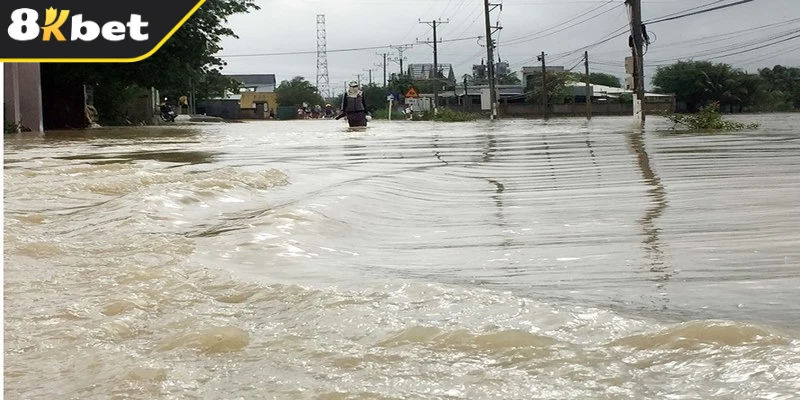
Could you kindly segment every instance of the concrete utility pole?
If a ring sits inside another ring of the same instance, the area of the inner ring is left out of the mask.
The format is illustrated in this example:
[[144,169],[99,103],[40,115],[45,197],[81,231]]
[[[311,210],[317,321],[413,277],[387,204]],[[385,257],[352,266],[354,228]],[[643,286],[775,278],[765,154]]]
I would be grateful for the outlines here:
[[496,120],[498,117],[498,110],[497,97],[494,56],[493,51],[495,46],[495,42],[492,38],[493,30],[498,30],[502,28],[498,27],[492,27],[490,20],[490,11],[499,6],[502,11],[502,4],[490,4],[488,0],[484,0],[484,8],[487,56],[487,70],[490,94],[490,100],[491,120]]
[[433,89],[434,93],[434,100],[433,105],[434,113],[436,113],[438,108],[438,94],[440,83],[439,78],[438,59],[437,42],[438,44],[437,35],[437,24],[449,23],[449,18],[447,21],[435,20],[429,22],[427,21],[420,21],[418,22],[431,25],[433,30],[433,75],[434,85]]
[[634,103],[634,119],[643,126],[645,122],[645,112],[644,108],[645,102],[644,79],[643,43],[644,39],[642,29],[641,0],[626,0],[627,7],[630,7],[631,17],[632,54],[634,67],[633,71]]
[[585,77],[586,83],[585,89],[586,91],[585,96],[586,106],[587,120],[591,120],[592,116],[591,106],[592,104],[592,93],[591,86],[589,80],[589,74],[590,76],[589,67],[589,62],[588,51],[585,51],[584,57],[585,65]]
[[543,51],[538,57],[542,64],[542,91],[543,111],[543,115],[545,120],[549,119],[548,104],[548,93],[547,88],[546,69],[545,54]]
[[375,64],[375,66],[382,66],[383,70],[383,87],[387,87],[387,53],[377,53],[378,55],[382,55],[383,57],[383,63],[379,65],[380,64]]
[[367,71],[368,72],[369,80],[369,85],[371,85],[373,84],[372,73],[373,69],[366,69],[363,71]]
[[400,70],[400,76],[404,75],[405,73],[403,66],[403,61],[407,59],[408,58],[403,56],[403,53],[405,50],[414,47],[411,45],[397,45],[399,46],[390,45],[390,48],[396,49],[398,52],[398,57],[390,59],[393,61],[398,62],[399,62]]

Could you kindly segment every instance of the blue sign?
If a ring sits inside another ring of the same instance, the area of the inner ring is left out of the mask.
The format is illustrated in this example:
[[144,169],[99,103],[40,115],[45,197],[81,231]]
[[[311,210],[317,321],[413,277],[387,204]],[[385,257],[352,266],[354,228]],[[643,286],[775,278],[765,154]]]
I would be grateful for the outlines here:
[[397,102],[398,100],[399,102],[400,97],[399,93],[395,92],[392,92],[387,94],[387,99],[389,95],[393,97],[393,101]]

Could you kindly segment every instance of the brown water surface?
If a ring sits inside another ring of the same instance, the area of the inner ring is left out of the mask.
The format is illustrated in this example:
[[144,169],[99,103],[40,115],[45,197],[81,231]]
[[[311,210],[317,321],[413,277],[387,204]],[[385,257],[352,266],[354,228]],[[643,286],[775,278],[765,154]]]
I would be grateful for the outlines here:
[[660,398],[791,399],[800,392],[800,136],[800,115],[737,116],[763,123],[759,130],[730,133],[674,133],[654,116],[643,133],[631,129],[628,118],[452,123],[372,121],[367,132],[349,132],[340,121],[258,122],[4,136],[5,396],[28,399],[190,398],[205,399],[547,399]]

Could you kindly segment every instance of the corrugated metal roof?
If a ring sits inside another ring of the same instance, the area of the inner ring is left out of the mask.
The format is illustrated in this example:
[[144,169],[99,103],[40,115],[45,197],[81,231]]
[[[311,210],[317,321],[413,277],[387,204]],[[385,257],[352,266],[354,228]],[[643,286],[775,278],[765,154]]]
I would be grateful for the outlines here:
[[272,85],[276,85],[276,78],[275,74],[245,74],[241,75],[225,75],[231,78],[241,82],[245,85],[252,86],[264,85],[265,86]]

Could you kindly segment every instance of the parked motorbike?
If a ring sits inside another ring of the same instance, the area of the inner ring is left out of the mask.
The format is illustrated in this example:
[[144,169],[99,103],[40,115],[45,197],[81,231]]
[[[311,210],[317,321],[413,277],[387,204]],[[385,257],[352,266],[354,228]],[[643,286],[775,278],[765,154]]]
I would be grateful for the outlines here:
[[160,115],[162,119],[163,120],[169,122],[175,122],[176,117],[176,113],[174,111],[170,106],[166,104],[162,104],[160,107]]

